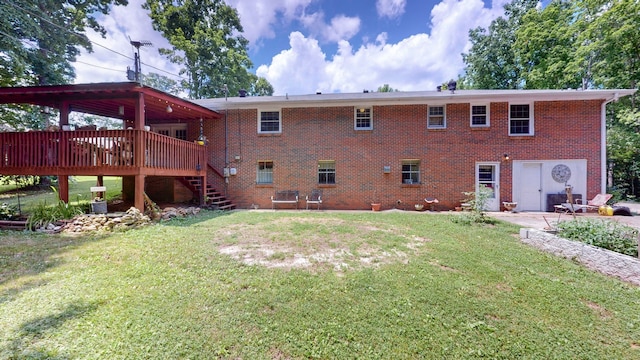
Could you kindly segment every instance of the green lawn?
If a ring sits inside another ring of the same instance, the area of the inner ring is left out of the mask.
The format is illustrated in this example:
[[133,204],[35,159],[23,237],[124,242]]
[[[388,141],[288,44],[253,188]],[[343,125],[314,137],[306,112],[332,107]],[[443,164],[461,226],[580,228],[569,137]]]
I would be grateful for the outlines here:
[[[15,192],[15,186],[10,185],[6,185],[0,188],[0,203],[5,203],[15,205],[19,203],[22,211],[28,213],[39,204],[44,203],[52,205],[57,203],[58,199],[58,194],[48,187],[37,192],[31,191],[21,191]],[[69,203],[76,204],[80,202],[88,203],[91,199],[90,187],[96,186],[96,176],[80,176],[70,178],[69,185]],[[106,199],[120,195],[122,187],[122,181],[120,177],[103,177],[103,184],[107,189]],[[12,190],[8,192],[5,191]]]
[[205,212],[196,217],[166,222],[129,232],[78,237],[11,232],[0,234],[0,358],[201,359],[219,358],[236,359],[423,359],[501,358],[508,359],[640,359],[640,289],[592,272],[572,262],[541,253],[519,242],[517,226],[501,223],[494,226],[467,226],[449,221],[454,214],[432,214],[413,212],[340,212],[240,211],[231,213]]

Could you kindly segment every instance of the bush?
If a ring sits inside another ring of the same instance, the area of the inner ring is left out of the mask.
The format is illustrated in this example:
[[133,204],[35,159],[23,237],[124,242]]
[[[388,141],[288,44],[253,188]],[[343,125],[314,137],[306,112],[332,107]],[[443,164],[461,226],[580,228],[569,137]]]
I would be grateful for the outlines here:
[[84,213],[82,206],[77,206],[66,203],[62,201],[58,201],[57,205],[49,206],[44,202],[39,204],[34,208],[27,221],[27,226],[29,229],[40,228],[63,219],[70,219],[76,216]]
[[4,203],[0,206],[0,220],[13,220],[19,217],[20,213],[17,207],[17,206]]
[[462,192],[466,197],[462,202],[470,205],[470,211],[464,213],[459,216],[453,217],[453,222],[468,225],[476,223],[485,223],[492,224],[496,221],[490,217],[486,216],[486,204],[493,194],[493,190],[481,184],[478,192]]
[[614,221],[586,219],[579,219],[581,220],[565,221],[558,224],[558,235],[564,238],[578,241],[634,257],[638,257],[638,230],[628,226],[620,224]]

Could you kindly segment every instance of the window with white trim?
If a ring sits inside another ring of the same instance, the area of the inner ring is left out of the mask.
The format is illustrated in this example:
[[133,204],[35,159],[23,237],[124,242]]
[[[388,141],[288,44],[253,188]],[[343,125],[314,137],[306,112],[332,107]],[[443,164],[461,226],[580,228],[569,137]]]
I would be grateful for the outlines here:
[[273,184],[273,161],[259,161],[257,167],[257,178],[256,180],[257,184]]
[[281,116],[280,111],[259,111],[258,128],[258,133],[281,133]]
[[420,184],[420,160],[402,160],[402,184]]
[[445,106],[428,106],[428,117],[427,128],[446,128],[446,121]]
[[318,162],[318,184],[336,184],[336,174],[335,161],[331,160],[324,160]]
[[354,109],[354,130],[373,130],[373,125],[372,108],[370,107],[359,107]]
[[524,135],[534,135],[534,128],[533,109],[531,104],[510,104],[509,117],[509,135],[523,136]]
[[472,104],[471,107],[470,127],[489,127],[489,106],[484,104],[480,105],[476,105]]
[[154,132],[164,135],[183,140],[187,140],[187,126],[186,122],[181,124],[169,124],[153,125],[151,129]]

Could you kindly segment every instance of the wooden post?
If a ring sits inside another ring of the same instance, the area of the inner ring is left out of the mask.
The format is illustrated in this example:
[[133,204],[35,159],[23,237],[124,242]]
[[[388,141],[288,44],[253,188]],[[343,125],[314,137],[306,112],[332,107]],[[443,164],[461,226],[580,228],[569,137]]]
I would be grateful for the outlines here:
[[135,175],[135,179],[134,202],[134,206],[144,214],[145,208],[144,195],[145,175]]

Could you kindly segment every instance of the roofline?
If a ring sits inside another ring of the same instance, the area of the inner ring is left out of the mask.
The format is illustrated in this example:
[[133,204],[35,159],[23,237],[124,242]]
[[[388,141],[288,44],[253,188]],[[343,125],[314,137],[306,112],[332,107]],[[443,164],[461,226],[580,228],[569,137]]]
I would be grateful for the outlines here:
[[428,104],[469,103],[508,102],[521,101],[531,102],[536,101],[600,100],[605,101],[616,100],[621,97],[633,95],[636,91],[635,89],[608,89],[606,90],[457,90],[453,93],[449,91],[429,91],[399,92],[343,93],[300,95],[235,97],[192,100],[196,103],[213,110],[236,109],[268,107],[285,107],[290,108],[305,107],[355,106]]
[[67,84],[57,85],[26,86],[22,87],[0,87],[0,103],[5,103],[1,101],[3,95],[20,95],[25,93],[42,95],[51,94],[63,94],[89,92],[97,93],[100,92],[126,92],[146,94],[168,102],[183,106],[192,107],[203,113],[207,114],[213,112],[215,117],[221,117],[216,111],[191,100],[182,98],[151,87],[134,82],[103,82],[101,83]]

